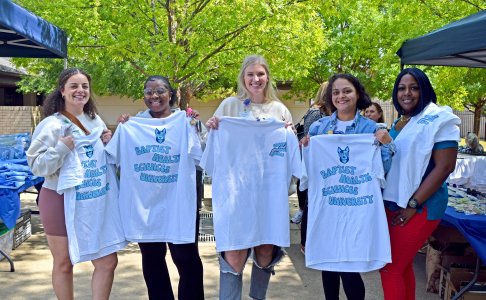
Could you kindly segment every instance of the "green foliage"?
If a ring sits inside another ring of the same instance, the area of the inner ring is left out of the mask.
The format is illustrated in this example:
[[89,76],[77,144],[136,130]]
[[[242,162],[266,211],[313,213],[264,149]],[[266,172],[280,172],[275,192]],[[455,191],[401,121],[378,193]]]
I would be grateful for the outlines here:
[[[275,79],[304,77],[324,42],[321,22],[315,8],[318,1],[274,0],[265,2],[242,0],[233,1],[203,0],[171,1],[149,0],[142,1],[128,0],[99,0],[86,3],[70,0],[47,1],[29,0],[19,0],[18,3],[65,30],[69,37],[69,65],[83,68],[93,75],[95,89],[98,94],[116,94],[140,98],[140,86],[146,76],[156,74],[168,76],[174,84],[190,90],[190,94],[197,94],[204,99],[204,93],[215,94],[206,87],[227,89],[235,87],[235,79],[241,62],[245,56],[256,53],[264,55],[269,62]],[[36,72],[45,67],[40,61],[29,62],[18,60],[20,66],[37,65]],[[33,82],[51,78],[26,79],[23,83],[26,87],[34,88]],[[43,72],[55,72],[52,67]],[[224,86],[214,86],[219,82]],[[44,83],[38,87],[49,85]]]
[[[333,74],[339,72],[351,73],[361,79],[372,96],[388,100],[396,77],[400,70],[399,59],[396,53],[404,41],[428,33],[449,23],[486,8],[484,0],[397,0],[393,1],[377,0],[335,0],[331,1],[309,0],[270,0],[262,1],[236,0],[232,1],[216,0],[94,0],[87,2],[68,0],[47,1],[37,0],[18,0],[16,2],[65,30],[69,37],[69,65],[82,67],[93,75],[95,91],[99,94],[117,94],[139,99],[142,82],[147,75],[159,74],[168,76],[176,86],[188,91],[183,95],[195,95],[201,99],[223,98],[235,89],[237,75],[242,59],[249,54],[263,54],[269,62],[274,80],[292,81],[292,91],[287,95],[309,100],[314,96],[320,84]],[[486,70],[445,67],[420,67],[429,75],[438,95],[439,102],[461,110],[464,106],[478,108],[486,97]],[[15,61],[32,75],[22,81],[22,90],[44,91],[51,89],[62,65],[61,61],[21,59]]]

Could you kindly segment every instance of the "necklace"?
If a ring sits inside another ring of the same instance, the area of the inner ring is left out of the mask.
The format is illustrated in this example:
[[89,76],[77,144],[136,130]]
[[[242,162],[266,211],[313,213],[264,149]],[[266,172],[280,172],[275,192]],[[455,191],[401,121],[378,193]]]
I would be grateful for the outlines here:
[[399,121],[403,123],[407,123],[411,118],[411,116],[406,117],[403,115],[402,115],[399,120]]
[[264,119],[270,115],[268,115],[270,108],[270,103],[252,103],[250,99],[246,99],[243,104],[244,104],[244,110],[245,114],[249,112],[251,112],[254,118],[258,120],[260,119]]

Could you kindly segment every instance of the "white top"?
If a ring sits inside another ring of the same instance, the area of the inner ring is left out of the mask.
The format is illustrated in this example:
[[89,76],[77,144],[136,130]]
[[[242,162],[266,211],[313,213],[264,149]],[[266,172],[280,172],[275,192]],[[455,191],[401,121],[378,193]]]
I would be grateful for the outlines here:
[[[33,134],[31,144],[26,153],[28,163],[34,175],[45,177],[43,187],[53,190],[57,190],[57,186],[59,174],[59,170],[63,164],[66,156],[72,151],[63,143],[59,141],[59,137],[70,134],[75,137],[80,136],[85,136],[84,132],[63,115],[56,113],[41,121],[36,128]],[[76,116],[87,130],[91,131],[97,127],[107,128],[98,115],[94,120],[85,114]]]
[[336,126],[334,133],[339,133],[343,134],[347,131],[346,130],[347,127],[352,125],[354,121],[355,120],[344,121],[340,121],[342,120],[337,119]]
[[396,151],[392,161],[390,169],[387,175],[387,184],[384,189],[383,194],[383,199],[394,202],[399,206],[405,208],[409,200],[420,185],[431,157],[434,144],[443,141],[460,141],[460,131],[458,126],[461,122],[459,118],[452,113],[452,109],[447,106],[440,107],[431,102],[421,113],[411,118],[395,139]]
[[58,184],[58,193],[64,193],[64,206],[65,220],[68,238],[68,246],[70,258],[73,264],[96,259],[121,250],[128,244],[124,236],[118,203],[118,184],[114,167],[107,165],[104,147],[100,138],[104,127],[98,127],[88,136],[78,136],[75,140],[75,148],[67,157],[61,169]]
[[308,177],[308,199],[309,203],[305,261],[307,267],[320,270],[350,272],[365,272],[378,269],[391,261],[391,254],[388,227],[381,191],[384,175],[380,149],[373,145],[374,139],[374,134],[355,134],[349,135],[333,134],[312,136],[308,147],[304,148],[305,171]]
[[105,149],[110,154],[110,162],[115,163],[120,167],[120,193],[119,198],[120,206],[126,238],[130,241],[137,242],[169,242],[178,244],[195,242],[196,203],[196,191],[195,164],[200,158],[202,153],[200,144],[196,134],[184,112],[176,112],[166,118],[145,118],[131,117],[125,124],[120,124],[111,140]]
[[258,121],[241,118],[221,117],[218,129],[210,131],[205,151],[200,164],[212,178],[212,185],[214,221],[214,228],[216,240],[216,248],[218,252],[230,250],[246,249],[263,244],[271,244],[283,247],[288,247],[290,243],[289,234],[289,218],[288,192],[291,176],[301,177],[301,163],[297,139],[290,128],[286,129],[283,122],[272,119]]
[[284,104],[276,100],[261,104],[250,103],[245,106],[244,101],[236,97],[230,97],[222,101],[220,105],[214,114],[218,118],[225,116],[234,117],[238,117],[254,119],[258,118],[263,119],[273,118],[279,121],[292,122],[292,117],[290,111],[286,108]]

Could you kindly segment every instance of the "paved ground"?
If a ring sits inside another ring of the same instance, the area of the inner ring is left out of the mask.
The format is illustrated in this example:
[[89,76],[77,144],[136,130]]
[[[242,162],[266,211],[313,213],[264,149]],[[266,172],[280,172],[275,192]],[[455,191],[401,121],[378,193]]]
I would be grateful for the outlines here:
[[[39,215],[32,215],[32,237],[11,253],[15,264],[16,272],[8,272],[9,266],[5,260],[0,261],[0,299],[55,299],[50,282],[51,257],[39,219]],[[321,283],[320,272],[306,268],[304,264],[304,257],[300,252],[298,243],[300,242],[299,229],[297,225],[291,224],[291,247],[286,250],[288,254],[276,268],[277,275],[272,277],[268,293],[268,299],[294,299],[305,300],[324,299]],[[111,299],[147,299],[146,290],[141,270],[141,259],[137,245],[130,244],[128,248],[119,253],[119,263],[116,272]],[[215,250],[215,242],[200,242],[199,247],[204,267],[205,293],[206,299],[217,299],[218,291],[219,270]],[[91,295],[89,286],[92,269],[91,263],[82,263],[75,266],[75,299],[90,299]],[[425,274],[424,255],[418,254],[415,263],[417,282],[417,300],[439,299],[437,294],[426,293],[424,288]],[[363,273],[366,289],[366,299],[382,299],[381,283],[378,272]],[[22,206],[37,210],[33,195],[29,194],[22,194]],[[176,269],[169,257],[168,260],[174,291],[177,295],[177,287],[178,277]],[[244,275],[244,299],[248,299],[249,279],[251,264],[247,263]],[[298,208],[296,197],[290,197],[291,213],[295,212]],[[210,201],[205,201],[204,210],[210,211]],[[206,187],[206,197],[210,197],[210,187]],[[340,298],[345,299],[344,295]]]

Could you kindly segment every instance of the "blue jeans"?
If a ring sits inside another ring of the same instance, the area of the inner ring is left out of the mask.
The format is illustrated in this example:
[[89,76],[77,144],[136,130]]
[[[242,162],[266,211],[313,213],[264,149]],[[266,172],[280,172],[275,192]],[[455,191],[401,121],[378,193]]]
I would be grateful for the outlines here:
[[[255,251],[248,251],[246,259],[251,255],[253,260],[251,279],[250,290],[249,296],[253,299],[265,299],[271,274],[274,274],[274,266],[282,259],[285,254],[284,250],[280,247],[274,246],[273,254],[271,263],[266,267],[263,268],[258,266],[256,258]],[[223,257],[223,253],[219,253],[218,257],[220,266],[220,285],[219,300],[240,300],[242,296],[242,275],[243,269],[241,273],[239,273],[234,270]]]

